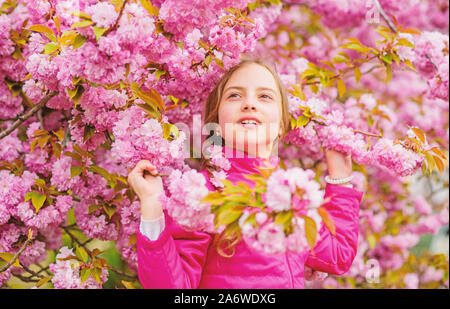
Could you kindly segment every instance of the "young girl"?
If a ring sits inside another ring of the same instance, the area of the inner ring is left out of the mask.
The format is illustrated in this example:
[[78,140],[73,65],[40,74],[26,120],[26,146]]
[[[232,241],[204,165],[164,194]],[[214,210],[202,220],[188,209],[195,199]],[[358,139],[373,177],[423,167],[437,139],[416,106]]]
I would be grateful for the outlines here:
[[[141,200],[141,223],[137,235],[138,271],[139,280],[144,288],[262,288],[304,288],[304,267],[333,274],[343,274],[349,269],[356,254],[359,222],[359,208],[363,193],[353,189],[350,183],[352,170],[351,157],[329,149],[325,154],[328,170],[324,198],[331,196],[331,200],[324,205],[335,223],[336,232],[333,236],[323,223],[319,228],[320,238],[313,249],[299,253],[267,254],[249,248],[243,240],[234,244],[232,253],[227,255],[219,246],[214,235],[199,231],[189,232],[183,229],[163,210],[157,196],[163,192],[162,182],[156,167],[146,160],[140,161],[128,176],[128,181]],[[220,132],[216,132],[225,144],[221,149],[231,164],[227,178],[234,183],[238,181],[248,181],[242,175],[259,172],[255,166],[261,166],[268,161],[277,168],[280,159],[272,154],[279,139],[285,136],[289,128],[289,118],[286,91],[273,68],[261,61],[246,60],[234,67],[222,77],[208,98],[205,111],[205,123],[218,123]],[[211,167],[205,159],[201,173],[205,176],[209,191],[216,189],[210,180]],[[152,175],[143,175],[145,170]]]

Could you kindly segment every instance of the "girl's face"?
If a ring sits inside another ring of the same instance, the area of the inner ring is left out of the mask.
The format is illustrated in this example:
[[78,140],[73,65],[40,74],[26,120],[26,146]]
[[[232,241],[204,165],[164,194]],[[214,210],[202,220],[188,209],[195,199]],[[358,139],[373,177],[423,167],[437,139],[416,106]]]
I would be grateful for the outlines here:
[[260,65],[252,63],[244,66],[235,71],[225,86],[220,103],[218,113],[219,123],[225,144],[253,156],[268,158],[271,153],[274,140],[278,135],[282,133],[281,122],[282,115],[281,96],[274,78],[270,71]]

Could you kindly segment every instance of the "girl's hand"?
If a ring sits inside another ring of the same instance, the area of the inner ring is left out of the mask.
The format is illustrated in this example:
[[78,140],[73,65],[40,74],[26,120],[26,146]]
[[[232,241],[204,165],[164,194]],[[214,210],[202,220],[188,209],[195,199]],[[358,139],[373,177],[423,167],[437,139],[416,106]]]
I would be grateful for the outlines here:
[[327,163],[328,171],[329,176],[334,179],[338,179],[347,177],[351,175],[352,171],[352,162],[351,155],[345,155],[344,153],[334,150],[330,149],[325,151],[325,155]]
[[[158,173],[156,167],[147,160],[140,160],[136,165],[133,170],[129,173],[128,178],[128,182],[131,187],[139,197],[141,201],[145,199],[156,199],[163,191],[163,186],[162,181],[160,176],[155,177]],[[144,175],[144,171],[148,171],[150,175],[148,174]]]

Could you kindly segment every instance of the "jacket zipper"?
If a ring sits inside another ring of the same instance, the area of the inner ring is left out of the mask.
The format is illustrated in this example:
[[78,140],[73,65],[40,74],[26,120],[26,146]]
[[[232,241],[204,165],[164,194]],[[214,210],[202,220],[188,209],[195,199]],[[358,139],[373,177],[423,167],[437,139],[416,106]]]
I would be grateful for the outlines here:
[[294,288],[293,277],[291,268],[287,257],[287,253],[284,254],[284,255],[288,269],[290,282],[291,288]]

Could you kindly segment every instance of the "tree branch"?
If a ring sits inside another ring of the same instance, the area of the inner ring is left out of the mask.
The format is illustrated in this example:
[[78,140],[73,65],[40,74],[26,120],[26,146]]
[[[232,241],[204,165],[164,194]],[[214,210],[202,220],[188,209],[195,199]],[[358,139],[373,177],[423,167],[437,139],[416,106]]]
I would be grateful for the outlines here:
[[45,97],[37,104],[27,112],[24,114],[18,117],[18,118],[12,125],[12,126],[1,132],[0,133],[0,139],[1,139],[7,136],[23,123],[25,121],[31,117],[42,108],[43,108],[48,101],[59,93],[59,92],[56,91],[49,94]]
[[118,16],[116,20],[114,25],[112,27],[105,31],[104,36],[105,36],[111,32],[117,29],[120,19],[123,13],[125,7],[128,1],[129,0],[125,0],[122,6]]
[[0,268],[0,272],[2,272],[6,270],[12,265],[13,265],[18,258],[26,248],[31,242],[33,239],[32,237],[28,237],[27,239],[19,250],[7,264]]
[[388,25],[391,30],[396,33],[397,31],[396,27],[394,25],[390,20],[384,11],[380,4],[378,0],[373,0],[376,7],[382,17]]

